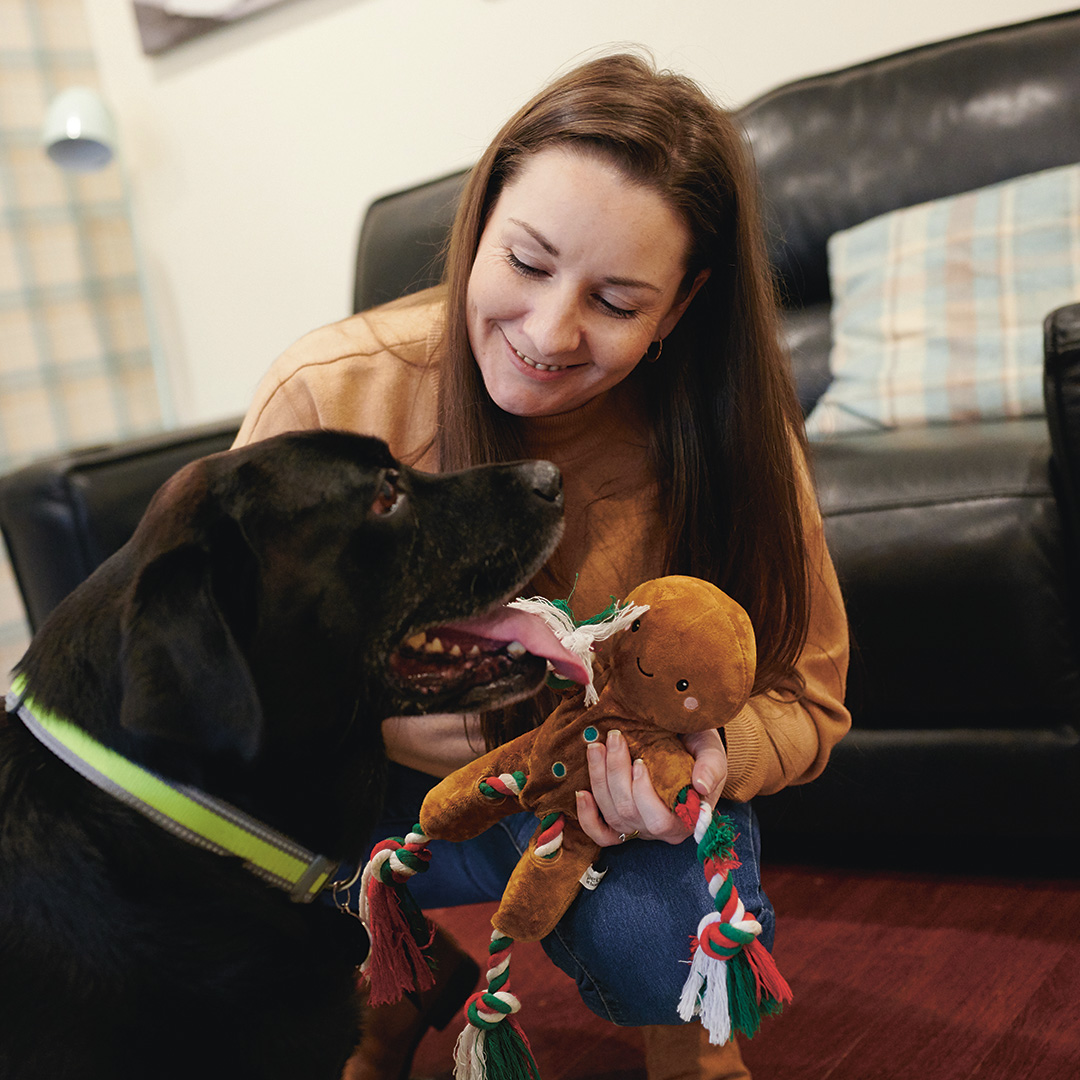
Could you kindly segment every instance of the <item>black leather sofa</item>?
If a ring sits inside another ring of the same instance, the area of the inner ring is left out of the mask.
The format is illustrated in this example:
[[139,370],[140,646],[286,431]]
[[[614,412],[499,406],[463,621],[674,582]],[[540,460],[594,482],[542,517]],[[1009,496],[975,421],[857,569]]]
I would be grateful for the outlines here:
[[[994,849],[1037,837],[1048,853],[1075,855],[1080,825],[1080,661],[1076,585],[1075,480],[1070,433],[1080,421],[1067,390],[1076,361],[1076,307],[1053,317],[1048,330],[1046,393],[1049,417],[859,435],[816,446],[814,463],[828,536],[848,602],[854,649],[849,698],[856,726],[820,782],[759,803],[766,827],[811,838],[818,832],[904,846],[943,844],[947,852]],[[774,259],[789,306],[787,325],[796,373],[807,409],[827,382],[830,298],[824,245],[828,235],[883,212],[1080,160],[1080,11],[943,42],[778,88],[742,110],[770,208]]]
[[[819,781],[757,801],[772,850],[823,858],[847,852],[893,864],[934,859],[957,864],[973,852],[1029,866],[1050,860],[1076,868],[1080,822],[1080,630],[1077,579],[1080,526],[1080,303],[1047,318],[1046,417],[856,435],[814,447],[814,463],[828,536],[849,607],[854,647],[850,696],[855,725]],[[800,397],[807,412],[829,383],[829,291],[825,247],[829,234],[883,212],[1080,159],[1080,10],[927,46],[780,87],[744,107],[740,114],[756,156],[768,209],[771,251],[786,304],[785,321]],[[33,624],[127,533],[152,490],[182,459],[228,444],[235,422],[46,462],[5,480],[0,488],[0,521]],[[377,200],[365,215],[357,247],[356,311],[435,282],[441,270],[440,250],[464,176],[458,174]]]

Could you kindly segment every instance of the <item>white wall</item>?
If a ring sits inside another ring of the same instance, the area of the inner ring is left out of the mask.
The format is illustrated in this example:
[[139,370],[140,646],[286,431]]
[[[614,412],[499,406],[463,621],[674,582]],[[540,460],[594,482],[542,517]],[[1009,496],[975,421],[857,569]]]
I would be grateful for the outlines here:
[[956,34],[1066,10],[1067,0],[909,0],[897,5],[853,0],[404,0],[297,0],[153,59],[142,56],[129,0],[86,0],[104,90],[115,109],[176,420],[186,423],[242,413],[261,374],[280,350],[305,331],[349,313],[354,245],[362,209],[377,195],[469,165],[509,113],[577,55],[610,43],[633,42],[649,46],[660,62],[698,77],[718,98],[734,106],[783,81]]

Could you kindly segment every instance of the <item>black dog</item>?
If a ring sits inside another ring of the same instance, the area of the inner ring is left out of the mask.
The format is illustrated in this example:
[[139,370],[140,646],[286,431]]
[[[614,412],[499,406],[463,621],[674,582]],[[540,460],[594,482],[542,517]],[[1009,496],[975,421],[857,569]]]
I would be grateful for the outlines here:
[[355,865],[379,811],[384,763],[379,722],[388,715],[487,708],[529,695],[545,678],[546,659],[484,636],[484,622],[452,626],[513,596],[545,561],[560,536],[562,501],[559,471],[543,462],[487,467],[440,478],[397,465],[379,440],[331,432],[288,435],[205,459],[183,469],[159,491],[133,538],[53,613],[19,664],[19,694],[0,723],[0,1077],[21,1080],[254,1077],[336,1078],[355,1042],[354,967],[367,951],[363,928],[324,900],[307,903],[329,870],[321,861],[301,883],[275,888],[234,858],[186,842],[77,773],[34,726],[56,716],[148,771],[226,802],[313,853]]

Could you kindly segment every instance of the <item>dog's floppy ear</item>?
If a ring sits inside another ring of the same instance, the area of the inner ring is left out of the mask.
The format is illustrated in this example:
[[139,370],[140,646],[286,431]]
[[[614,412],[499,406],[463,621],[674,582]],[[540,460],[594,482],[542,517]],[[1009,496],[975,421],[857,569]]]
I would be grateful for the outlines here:
[[127,603],[122,628],[121,655],[122,690],[121,723],[125,729],[218,754],[235,754],[250,761],[259,748],[264,719],[255,686],[236,637],[250,629],[241,624],[254,610],[254,559],[236,524],[226,518],[217,525],[209,543],[187,543],[155,557],[142,568]]

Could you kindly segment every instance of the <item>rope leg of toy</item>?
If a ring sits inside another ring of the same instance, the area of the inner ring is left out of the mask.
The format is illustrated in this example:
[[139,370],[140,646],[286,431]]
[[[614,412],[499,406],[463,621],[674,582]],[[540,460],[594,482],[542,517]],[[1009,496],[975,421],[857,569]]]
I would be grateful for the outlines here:
[[553,812],[546,815],[541,821],[536,834],[534,853],[537,857],[544,859],[552,859],[557,856],[562,847],[565,828],[565,815],[560,812]]
[[[467,1001],[465,1009],[468,1022],[458,1039],[455,1050],[455,1080],[538,1080],[538,1072],[526,1035],[512,1015],[520,1010],[520,1001],[509,989],[509,965],[513,939],[496,929],[490,940],[486,990],[475,994]],[[541,858],[555,858],[562,846],[565,818],[562,813],[550,813],[541,820],[534,842],[534,853]],[[528,778],[523,771],[484,778],[479,787],[485,797],[493,800],[519,796]]]
[[791,1000],[791,990],[776,968],[771,956],[758,939],[762,927],[743,907],[729,872],[740,865],[734,851],[735,833],[730,819],[716,812],[691,789],[684,789],[674,810],[693,832],[716,911],[702,918],[692,943],[691,967],[677,1010],[684,1021],[699,1015],[714,1044],[727,1042],[735,1029],[751,1037],[759,1030],[761,1017],[781,1012],[782,1004]]
[[362,875],[359,905],[359,916],[369,934],[370,948],[368,956],[361,968],[361,975],[368,981],[370,1005],[378,1005],[396,1002],[407,991],[422,991],[434,985],[434,977],[422,951],[431,943],[433,930],[408,891],[407,882],[415,874],[426,870],[431,857],[427,847],[428,839],[417,824],[405,838],[396,837],[385,840],[376,845]]
[[527,1038],[513,1016],[520,1008],[520,1001],[509,989],[509,963],[513,940],[496,929],[490,940],[486,989],[471,996],[465,1006],[468,1024],[459,1037],[455,1050],[455,1080],[539,1080],[539,1074]]

